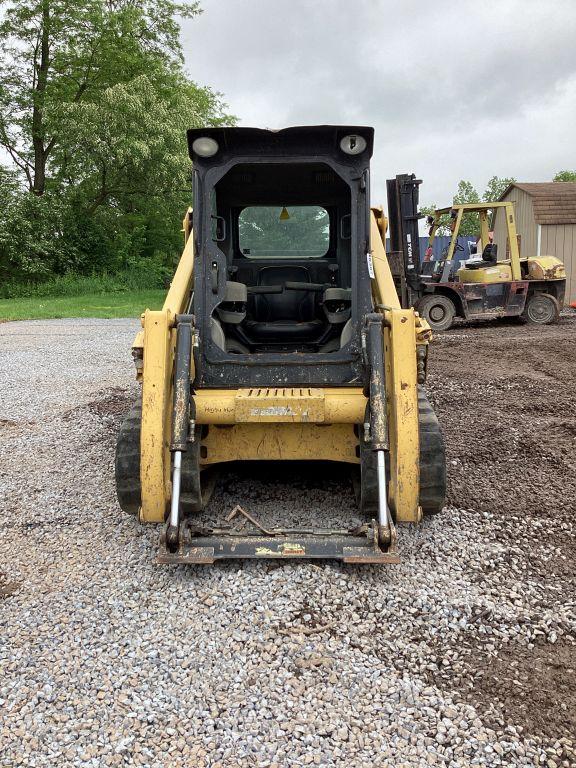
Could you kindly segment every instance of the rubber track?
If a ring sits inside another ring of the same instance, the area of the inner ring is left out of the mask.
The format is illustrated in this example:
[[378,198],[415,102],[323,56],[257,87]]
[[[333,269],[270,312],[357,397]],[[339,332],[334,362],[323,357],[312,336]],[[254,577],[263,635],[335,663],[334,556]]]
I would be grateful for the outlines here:
[[445,450],[443,436],[436,416],[422,387],[419,387],[418,398],[420,445],[420,493],[419,502],[425,514],[435,514],[441,511],[444,505],[446,488]]
[[[425,514],[436,514],[442,510],[445,498],[445,456],[444,441],[437,418],[422,387],[418,387],[418,402],[420,445],[419,465],[420,469],[420,490],[419,503]],[[366,447],[361,447],[361,483],[359,503],[360,510],[366,514],[375,514],[378,510],[378,491],[375,453]]]
[[133,406],[121,424],[116,444],[115,463],[115,471],[116,491],[119,504],[123,511],[129,514],[136,515],[141,504],[140,471],[140,443],[141,405]]
[[[136,515],[141,505],[140,464],[141,404],[137,403],[131,409],[121,424],[116,445],[115,468],[116,491],[119,505],[126,513]],[[199,472],[197,466],[197,453],[199,446],[199,441],[190,444],[191,448],[183,454],[181,488],[181,507],[183,512],[187,513],[200,511],[208,498],[201,499],[199,484]]]

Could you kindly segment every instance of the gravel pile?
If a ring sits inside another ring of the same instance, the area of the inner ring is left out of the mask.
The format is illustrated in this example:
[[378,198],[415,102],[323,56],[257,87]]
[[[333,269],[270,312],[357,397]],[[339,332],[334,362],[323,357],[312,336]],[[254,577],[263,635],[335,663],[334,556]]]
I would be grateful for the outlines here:
[[[159,530],[124,516],[114,502],[113,453],[117,424],[137,392],[128,348],[138,324],[132,321],[55,321],[0,324],[0,497],[2,501],[0,561],[0,765],[99,768],[103,766],[395,766],[541,766],[569,768],[576,765],[574,697],[576,613],[574,583],[566,542],[574,545],[573,520],[567,513],[550,520],[531,483],[523,492],[533,502],[506,515],[494,504],[486,506],[477,460],[463,505],[456,503],[418,529],[404,526],[399,531],[402,565],[389,568],[268,562],[224,563],[210,568],[155,566]],[[321,482],[304,473],[267,475],[255,468],[231,471],[220,481],[210,509],[214,514],[239,501],[257,515],[278,509],[278,520],[303,522],[311,514],[328,525],[355,511],[348,479],[333,473]],[[460,418],[459,437],[449,444],[451,487],[461,488],[464,465],[481,442],[478,422],[465,424],[449,398],[455,371],[443,373],[444,357],[465,359],[472,349],[468,332],[438,339],[430,384],[445,426]],[[546,704],[531,687],[536,676],[541,693],[556,685],[556,695]],[[541,393],[528,390],[523,397],[545,411]],[[556,333],[573,334],[576,324],[570,318]],[[548,463],[541,461],[541,485],[547,483]],[[478,362],[484,332],[472,352]],[[545,708],[540,719],[531,716],[534,708]],[[491,341],[487,337],[483,353],[489,358]],[[521,328],[497,330],[519,336]]]

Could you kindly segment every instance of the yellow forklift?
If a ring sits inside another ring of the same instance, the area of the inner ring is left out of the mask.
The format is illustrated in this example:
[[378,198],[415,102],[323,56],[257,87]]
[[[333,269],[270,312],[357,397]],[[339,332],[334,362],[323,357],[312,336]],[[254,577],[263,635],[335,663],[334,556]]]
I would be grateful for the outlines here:
[[[434,240],[440,225],[446,215],[450,216],[451,240],[443,258],[437,261],[424,260],[419,270],[417,295],[413,303],[421,316],[426,319],[433,330],[449,330],[456,316],[466,319],[497,318],[519,316],[532,323],[548,324],[557,322],[564,302],[566,275],[564,264],[554,256],[520,257],[512,202],[486,202],[469,204],[455,204],[450,207],[436,210],[433,216],[428,216],[429,234],[427,254],[431,253]],[[481,234],[477,247],[473,247],[469,259],[458,255],[465,252],[458,239],[463,217],[467,213],[479,214]],[[509,253],[505,259],[498,259],[498,245],[490,241],[490,217],[500,209],[505,217],[507,229],[507,248]]]

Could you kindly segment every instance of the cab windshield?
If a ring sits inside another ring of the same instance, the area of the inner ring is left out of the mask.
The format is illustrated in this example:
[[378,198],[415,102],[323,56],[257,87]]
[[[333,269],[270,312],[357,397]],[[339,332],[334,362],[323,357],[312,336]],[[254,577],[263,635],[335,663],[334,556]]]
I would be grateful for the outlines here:
[[321,206],[307,205],[305,206],[248,206],[241,211],[238,218],[238,240],[241,253],[247,258],[258,259],[316,259],[327,255],[330,245],[330,221],[328,212]]

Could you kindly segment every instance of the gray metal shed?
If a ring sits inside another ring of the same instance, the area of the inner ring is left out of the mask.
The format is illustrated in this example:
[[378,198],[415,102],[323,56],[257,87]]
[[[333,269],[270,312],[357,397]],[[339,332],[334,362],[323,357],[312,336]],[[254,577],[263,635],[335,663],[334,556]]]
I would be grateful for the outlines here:
[[[566,295],[566,302],[576,301],[576,182],[548,182],[544,183],[512,183],[503,194],[499,200],[513,202],[521,256],[548,255],[555,256],[564,262],[567,274]],[[503,212],[499,212],[496,217],[494,228],[494,242],[498,244],[498,250],[502,255],[508,251],[506,228]]]

